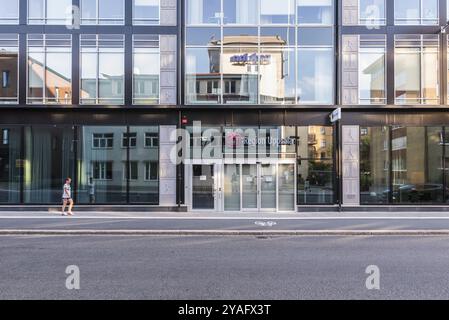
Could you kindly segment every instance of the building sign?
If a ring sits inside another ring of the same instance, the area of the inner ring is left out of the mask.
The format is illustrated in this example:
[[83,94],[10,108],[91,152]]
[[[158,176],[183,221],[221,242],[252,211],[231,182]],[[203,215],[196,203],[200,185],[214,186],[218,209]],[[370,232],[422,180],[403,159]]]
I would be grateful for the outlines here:
[[289,146],[296,145],[296,138],[292,137],[281,138],[275,137],[251,137],[245,136],[239,133],[233,132],[229,132],[226,137],[226,145],[229,147],[255,146],[269,146],[273,147],[284,146]]
[[330,117],[330,122],[333,123],[337,122],[337,121],[341,120],[342,116],[342,113],[341,108],[337,108],[331,113],[329,117]]
[[230,62],[234,65],[255,65],[259,63],[261,65],[267,65],[271,64],[271,55],[261,54],[260,55],[256,53],[250,54],[246,53],[246,54],[239,55],[235,55],[230,57]]

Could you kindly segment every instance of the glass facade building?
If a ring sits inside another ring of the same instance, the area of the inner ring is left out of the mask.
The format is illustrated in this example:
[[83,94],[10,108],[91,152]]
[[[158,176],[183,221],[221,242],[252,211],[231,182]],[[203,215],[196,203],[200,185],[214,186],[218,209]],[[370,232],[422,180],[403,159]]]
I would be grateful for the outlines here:
[[[59,205],[64,178],[72,177],[75,203],[87,206],[142,206],[151,210],[162,210],[279,212],[343,207],[363,209],[403,206],[426,210],[429,206],[446,208],[449,202],[449,112],[449,24],[449,0],[57,0],[0,0],[0,206]],[[341,117],[332,122],[329,116],[337,108]]]

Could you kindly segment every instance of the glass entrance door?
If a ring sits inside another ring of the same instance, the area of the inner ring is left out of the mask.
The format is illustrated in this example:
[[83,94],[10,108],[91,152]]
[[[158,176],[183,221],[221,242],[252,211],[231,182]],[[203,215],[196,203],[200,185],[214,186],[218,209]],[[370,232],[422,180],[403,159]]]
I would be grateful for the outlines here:
[[259,206],[260,210],[269,211],[273,211],[277,209],[277,164],[258,164],[259,178],[259,190],[260,188],[259,197]]
[[215,210],[215,194],[216,190],[215,185],[215,178],[214,165],[192,165],[192,210]]
[[258,164],[243,164],[242,167],[242,210],[258,210],[259,205],[258,196],[259,185],[258,184]]
[[296,206],[295,185],[295,164],[264,163],[259,163],[255,164],[224,164],[224,211],[294,211]]

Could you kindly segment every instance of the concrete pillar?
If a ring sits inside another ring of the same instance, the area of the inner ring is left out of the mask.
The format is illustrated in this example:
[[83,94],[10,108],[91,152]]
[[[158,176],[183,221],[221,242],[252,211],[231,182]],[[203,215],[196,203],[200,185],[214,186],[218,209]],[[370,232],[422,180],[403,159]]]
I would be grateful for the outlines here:
[[342,39],[342,99],[342,105],[359,105],[358,82],[358,67],[359,35],[344,35]]
[[359,13],[358,0],[342,0],[342,20],[343,25],[348,26],[358,25],[359,21]]
[[172,149],[176,147],[176,139],[172,141],[171,136],[172,132],[176,130],[176,126],[160,126],[160,133],[159,172],[159,190],[160,194],[159,199],[159,206],[177,206],[176,199],[176,163],[173,163],[170,158],[170,153]]
[[177,105],[177,62],[177,40],[175,35],[161,35],[160,38],[160,84],[160,104],[165,105]]
[[160,0],[160,24],[163,26],[176,26],[177,24],[177,0]]
[[360,139],[359,130],[359,126],[342,126],[342,156],[343,194],[343,206],[360,206],[360,159],[359,150],[360,148],[359,143]]

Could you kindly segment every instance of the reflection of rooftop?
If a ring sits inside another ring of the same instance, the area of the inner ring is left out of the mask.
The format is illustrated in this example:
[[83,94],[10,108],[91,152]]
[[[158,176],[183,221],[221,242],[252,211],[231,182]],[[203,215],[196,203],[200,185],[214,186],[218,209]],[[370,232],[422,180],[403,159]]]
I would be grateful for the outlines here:
[[[258,37],[260,36],[246,35],[240,35],[238,36],[224,36],[223,41],[223,46],[245,46],[243,45],[255,46],[259,45],[266,46],[280,46],[287,45],[287,41],[283,39],[280,35],[274,36],[264,36]],[[222,44],[220,40],[214,40],[209,43],[213,46],[216,45],[218,46]]]

